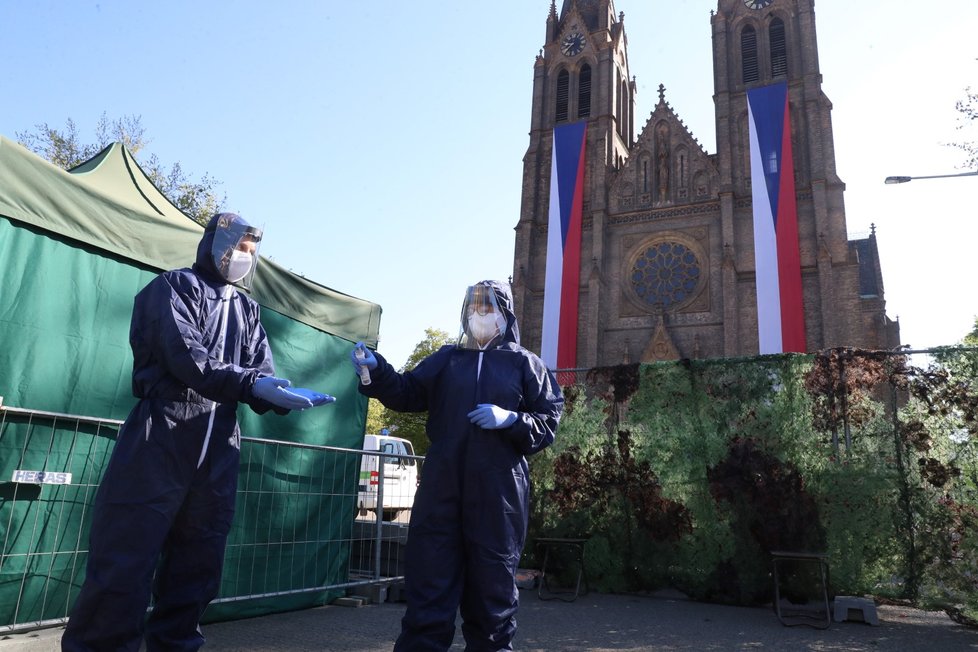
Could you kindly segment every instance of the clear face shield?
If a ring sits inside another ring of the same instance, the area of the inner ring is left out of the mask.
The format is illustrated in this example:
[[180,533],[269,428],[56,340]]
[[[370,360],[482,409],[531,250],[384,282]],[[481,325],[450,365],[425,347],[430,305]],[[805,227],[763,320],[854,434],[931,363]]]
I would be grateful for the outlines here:
[[228,282],[250,290],[258,259],[258,247],[262,233],[261,229],[251,226],[238,215],[230,214],[219,219],[215,229],[212,248],[212,257],[218,273]]
[[461,317],[461,330],[458,347],[476,350],[484,350],[497,343],[505,333],[507,324],[505,315],[499,307],[492,287],[482,284],[471,286],[467,289]]

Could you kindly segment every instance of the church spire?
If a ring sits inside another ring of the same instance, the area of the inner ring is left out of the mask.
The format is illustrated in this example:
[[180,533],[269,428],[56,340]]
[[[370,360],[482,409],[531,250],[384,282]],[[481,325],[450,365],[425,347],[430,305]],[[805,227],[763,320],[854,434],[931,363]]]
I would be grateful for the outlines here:
[[[556,11],[556,0],[551,0],[550,8],[546,23],[546,43],[552,43],[557,37],[557,32],[559,21]],[[541,54],[538,58],[538,61],[542,56],[542,51]]]
[[564,20],[574,6],[590,31],[600,28],[609,28],[615,17],[613,0],[563,0],[560,16],[560,20]]

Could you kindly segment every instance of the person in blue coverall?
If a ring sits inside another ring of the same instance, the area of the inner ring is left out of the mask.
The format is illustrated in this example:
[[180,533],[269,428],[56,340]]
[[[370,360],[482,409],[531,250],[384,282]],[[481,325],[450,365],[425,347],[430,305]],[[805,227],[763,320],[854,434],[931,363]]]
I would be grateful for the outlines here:
[[[130,331],[133,360],[132,388],[138,401],[122,426],[93,506],[87,574],[62,638],[63,651],[138,650],[144,637],[148,652],[198,650],[205,642],[198,625],[202,612],[218,591],[226,542],[234,512],[240,443],[236,412],[239,401],[259,414],[271,410],[282,414],[332,402],[332,396],[292,386],[288,380],[275,377],[271,350],[259,320],[259,304],[233,286],[250,289],[261,232],[234,213],[219,213],[211,219],[200,242],[194,267],[165,272],[149,283],[135,298]],[[151,595],[155,598],[152,613],[145,618]]]
[[371,383],[358,385],[361,394],[379,399],[387,408],[399,411],[428,411],[426,430],[430,443],[411,515],[406,553],[406,611],[394,652],[448,651],[454,639],[456,612],[462,615],[462,629],[467,651],[512,650],[518,604],[516,574],[528,526],[529,472],[526,457],[552,444],[563,409],[563,397],[556,380],[539,357],[521,346],[509,284],[485,280],[468,288],[462,310],[461,336],[456,344],[444,346],[406,373],[397,373],[381,355],[368,351],[362,342],[356,345],[350,357],[358,374],[362,366],[369,370]]

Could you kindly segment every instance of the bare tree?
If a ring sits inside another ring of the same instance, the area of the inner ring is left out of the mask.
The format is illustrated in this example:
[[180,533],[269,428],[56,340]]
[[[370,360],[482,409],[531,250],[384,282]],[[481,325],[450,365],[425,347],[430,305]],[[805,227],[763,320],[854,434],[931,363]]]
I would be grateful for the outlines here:
[[[956,108],[960,114],[958,118],[959,123],[957,127],[958,131],[968,131],[974,128],[978,119],[978,94],[968,86],[965,90],[965,99],[956,102]],[[973,139],[951,144],[965,152],[966,158],[963,166],[973,170],[978,169],[978,143]]]
[[206,173],[199,179],[193,179],[178,162],[166,168],[154,154],[146,155],[144,151],[149,142],[139,116],[127,116],[111,121],[104,112],[95,127],[95,141],[90,143],[83,142],[74,121],[69,117],[63,130],[44,123],[35,125],[34,131],[15,133],[17,140],[30,150],[61,168],[69,170],[88,160],[113,142],[121,142],[137,160],[152,182],[174,205],[196,222],[206,224],[210,217],[219,210],[226,201],[226,196],[217,197],[216,189],[221,183]]

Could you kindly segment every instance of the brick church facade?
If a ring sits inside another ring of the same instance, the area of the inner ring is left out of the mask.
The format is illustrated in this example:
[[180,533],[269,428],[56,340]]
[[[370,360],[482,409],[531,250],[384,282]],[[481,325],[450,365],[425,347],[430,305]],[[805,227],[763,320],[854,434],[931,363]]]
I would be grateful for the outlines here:
[[706,152],[667,101],[661,84],[658,100],[644,124],[639,124],[634,78],[629,66],[624,16],[616,11],[613,0],[564,0],[560,9],[552,2],[546,26],[546,43],[535,61],[530,142],[525,156],[520,220],[516,227],[513,287],[524,346],[539,351],[542,327],[554,125],[587,120],[585,155],[576,365],[580,368],[683,358],[707,358],[757,355],[759,349],[747,95],[748,89],[784,80],[788,88],[806,341],[808,351],[844,346],[886,350],[899,345],[899,325],[887,317],[875,233],[863,239],[848,240],[842,182],[836,174],[830,102],[822,91],[816,40],[814,0],[719,0],[711,18],[714,70],[714,95],[717,153]]

